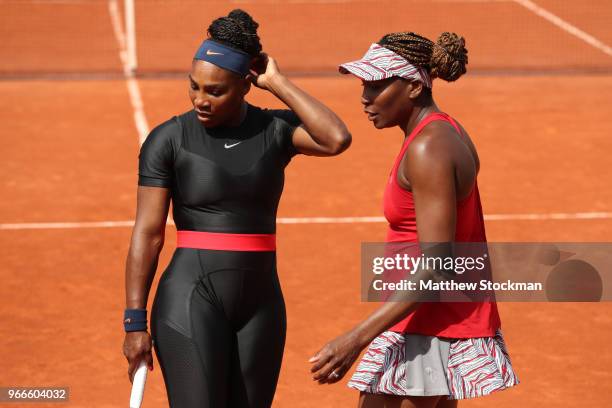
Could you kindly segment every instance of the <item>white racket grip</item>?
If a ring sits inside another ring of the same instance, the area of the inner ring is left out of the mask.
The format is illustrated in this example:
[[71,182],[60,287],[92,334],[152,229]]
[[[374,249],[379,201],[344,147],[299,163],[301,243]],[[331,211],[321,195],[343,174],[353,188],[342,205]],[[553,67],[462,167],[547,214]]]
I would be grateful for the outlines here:
[[144,391],[148,368],[145,360],[141,360],[139,365],[134,376],[132,386],[130,400],[130,408],[140,408],[143,399]]

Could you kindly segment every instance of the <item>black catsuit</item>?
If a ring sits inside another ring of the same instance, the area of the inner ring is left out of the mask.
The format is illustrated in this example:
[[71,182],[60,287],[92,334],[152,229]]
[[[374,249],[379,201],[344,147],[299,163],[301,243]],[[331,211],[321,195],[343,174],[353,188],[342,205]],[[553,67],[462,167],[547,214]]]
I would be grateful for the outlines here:
[[[177,248],[168,266],[160,278],[151,313],[151,331],[155,351],[161,367],[171,408],[269,407],[272,402],[279,374],[285,341],[286,325],[285,305],[276,270],[276,253],[272,251],[254,252]],[[265,110],[248,104],[247,116],[239,126],[207,129],[198,120],[193,110],[170,119],[153,130],[142,146],[139,158],[139,185],[170,188],[173,208],[173,217],[178,230],[249,234],[275,234],[277,208],[284,184],[284,169],[296,152],[291,141],[292,134],[300,119],[289,110]]]

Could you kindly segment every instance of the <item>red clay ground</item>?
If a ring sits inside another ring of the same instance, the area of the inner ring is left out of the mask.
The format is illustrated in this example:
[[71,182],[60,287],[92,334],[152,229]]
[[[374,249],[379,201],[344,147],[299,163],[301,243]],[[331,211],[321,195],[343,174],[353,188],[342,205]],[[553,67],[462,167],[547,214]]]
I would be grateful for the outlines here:
[[[130,228],[0,231],[1,262],[0,349],[4,354],[0,368],[0,386],[70,386],[72,407],[125,407],[130,387],[121,350],[123,335],[120,319],[124,305],[123,268],[130,232]],[[486,214],[612,211],[611,172],[607,163],[612,127],[606,115],[612,100],[612,77],[467,77],[452,85],[435,84],[438,104],[461,121],[475,140],[483,162],[479,180]],[[124,82],[33,82],[0,82],[0,114],[5,126],[1,134],[5,157],[0,166],[4,178],[0,183],[2,223],[119,220],[131,219],[134,214],[138,144]],[[283,225],[278,226],[279,270],[287,304],[289,323],[285,358],[275,402],[275,407],[349,407],[355,405],[356,393],[341,385],[319,387],[309,380],[307,359],[325,342],[353,325],[376,305],[359,303],[359,242],[384,239],[385,224]],[[610,402],[612,357],[606,337],[612,329],[611,304],[516,304],[500,303],[504,332],[515,368],[523,383],[516,388],[485,398],[461,403],[461,407],[600,407]],[[361,114],[358,97],[361,88],[355,80],[331,79],[296,79],[298,84],[325,101],[345,119],[354,135],[354,144],[345,155],[330,159],[298,157],[289,167],[279,216],[346,216],[379,215],[383,184],[402,137],[397,131],[375,131]],[[486,224],[490,241],[610,241],[611,219],[604,220],[528,221],[493,221]],[[185,81],[142,80],[141,84],[146,112],[152,126],[189,107]],[[168,406],[158,364],[147,384],[145,407]],[[156,282],[174,246],[174,230],[170,227]],[[274,106],[270,97],[255,90],[250,100],[262,106]],[[31,94],[45,110],[33,109]]]
[[[333,72],[337,63],[360,56],[370,43],[389,31],[410,29],[435,38],[441,31],[455,31],[467,37],[471,69],[610,69],[610,57],[547,22],[513,2],[404,1],[377,0],[376,14],[372,12],[373,1],[280,3],[273,0],[209,1],[204,11],[200,2],[137,1],[138,53],[141,72],[185,69],[210,20],[238,6],[252,12],[260,24],[265,50],[278,58],[282,68],[306,72],[316,70]],[[121,347],[124,335],[120,320],[124,306],[124,264],[131,228],[0,230],[1,266],[0,307],[0,386],[70,386],[72,407],[125,407],[130,389]],[[612,211],[611,170],[608,161],[612,145],[609,109],[612,104],[612,76],[468,76],[453,84],[435,83],[437,102],[467,128],[479,149],[482,165],[479,182],[486,214],[505,214]],[[124,81],[4,81],[0,83],[0,139],[2,143],[0,223],[129,220],[134,218],[138,141]],[[343,385],[317,386],[309,378],[307,359],[324,343],[355,324],[377,305],[359,303],[359,243],[384,239],[385,224],[278,225],[279,269],[288,311],[288,337],[275,407],[353,407],[358,395]],[[607,340],[612,329],[612,304],[501,303],[504,335],[522,385],[486,398],[461,402],[460,407],[600,407],[612,404],[612,355]],[[360,110],[358,80],[338,78],[299,79],[295,82],[331,106],[348,123],[355,140],[349,152],[333,159],[296,158],[289,168],[279,216],[380,216],[383,185],[402,138],[398,131],[374,131]],[[0,74],[48,72],[122,72],[106,1],[45,3],[2,0]],[[610,241],[611,219],[538,221],[489,221],[487,227],[489,241]],[[189,108],[186,81],[140,80],[145,109],[151,127]],[[537,0],[539,4],[609,44],[612,10],[606,0],[591,1],[588,8],[577,3]],[[148,380],[144,407],[168,406],[158,362]],[[171,226],[150,298],[174,247],[174,230]],[[253,90],[250,101],[261,106],[281,106],[269,95]]]
[[[251,13],[260,24],[259,32],[266,52],[284,57],[284,67],[301,72],[324,71],[334,72],[336,64],[361,57],[371,42],[378,41],[385,33],[397,31],[414,31],[435,40],[444,31],[456,32],[465,37],[468,45],[470,69],[551,69],[612,67],[610,57],[550,23],[513,1],[402,0],[302,1],[268,0],[236,0],[231,2],[208,0],[205,9],[200,1],[188,0],[177,1],[137,0],[136,5],[139,68],[144,72],[188,70],[190,60],[205,34],[209,21],[239,7]],[[599,0],[585,4],[549,0],[541,3],[571,23],[587,29],[610,45],[609,25],[612,9],[605,0]]]

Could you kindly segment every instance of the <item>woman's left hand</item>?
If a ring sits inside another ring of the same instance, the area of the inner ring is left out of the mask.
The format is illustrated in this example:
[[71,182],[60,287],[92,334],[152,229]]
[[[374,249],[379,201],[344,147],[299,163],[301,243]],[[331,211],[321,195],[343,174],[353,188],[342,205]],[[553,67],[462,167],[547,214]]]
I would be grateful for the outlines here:
[[351,331],[340,336],[328,343],[308,361],[314,365],[310,368],[313,375],[313,380],[319,381],[319,384],[331,384],[340,381],[351,367],[363,348],[358,341],[358,337],[355,333]]
[[253,65],[251,71],[253,85],[265,90],[271,90],[270,86],[272,79],[281,75],[277,64],[274,58],[271,57],[264,53],[262,53],[258,60]]

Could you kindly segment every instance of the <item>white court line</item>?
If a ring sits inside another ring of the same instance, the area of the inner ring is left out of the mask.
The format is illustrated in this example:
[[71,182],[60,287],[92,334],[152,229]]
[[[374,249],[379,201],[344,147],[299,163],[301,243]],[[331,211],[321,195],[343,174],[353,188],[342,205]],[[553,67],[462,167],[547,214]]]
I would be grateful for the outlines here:
[[[354,3],[356,0],[230,0],[231,3],[242,4],[251,4],[255,5],[260,4],[323,4],[337,4]],[[377,1],[379,0],[368,0],[371,2]]]
[[[49,229],[71,229],[94,228],[119,228],[132,227],[135,221],[124,221],[75,222],[24,223],[8,223],[0,224],[0,230],[26,230]],[[550,220],[577,220],[612,219],[612,212],[580,212],[576,213],[508,214],[489,214],[484,217],[486,221],[518,221],[523,220],[527,221]],[[366,216],[364,217],[281,217],[277,218],[277,224],[348,224],[371,223],[386,223],[386,218],[378,216]],[[168,220],[168,225],[174,225],[173,220]]]
[[329,224],[352,223],[375,223],[386,222],[385,217],[375,216],[366,216],[362,217],[281,217],[277,218],[277,224]]
[[0,230],[27,230],[50,229],[75,229],[98,228],[112,228],[131,227],[134,225],[134,221],[102,221],[98,222],[59,222],[37,223],[14,223],[0,224]]
[[117,0],[109,0],[108,4],[112,25],[119,48],[119,56],[122,64],[127,87],[133,111],[135,124],[138,132],[140,145],[143,143],[149,133],[149,128],[144,109],[141,94],[138,83],[129,67],[126,45],[126,37],[122,25]]
[[[28,0],[27,3],[30,4],[80,4],[91,3],[91,0]],[[14,4],[22,4],[23,6],[24,0],[0,0],[0,4],[9,4],[13,3]]]
[[[571,34],[608,55],[612,56],[612,48],[598,39],[573,25],[547,10],[530,0],[512,0],[515,2],[531,11],[537,15],[543,18],[565,31]],[[586,3],[584,7],[589,7]]]
[[[429,1],[437,3],[508,3],[514,0],[429,0]],[[422,0],[420,1],[424,1],[426,0]]]
[[559,213],[537,214],[493,214],[485,215],[484,217],[486,221],[502,221],[525,220],[574,220],[597,219],[612,219],[612,212],[579,212],[577,213]]
[[[308,5],[323,4],[340,4],[363,3],[365,2],[370,3],[375,3],[381,0],[230,0],[231,3],[242,4],[250,4],[254,5],[261,4],[304,4]],[[513,0],[401,0],[404,2],[410,1],[412,3],[428,3],[432,2],[441,3],[493,3],[510,2]]]

